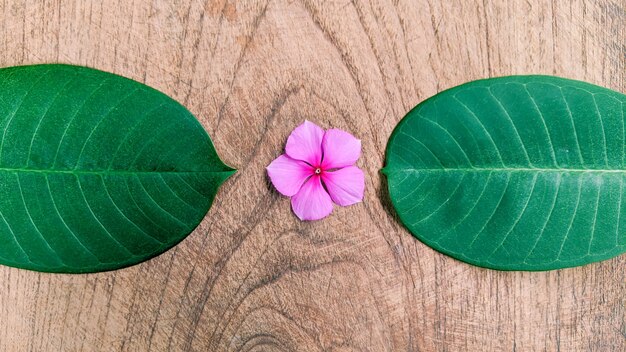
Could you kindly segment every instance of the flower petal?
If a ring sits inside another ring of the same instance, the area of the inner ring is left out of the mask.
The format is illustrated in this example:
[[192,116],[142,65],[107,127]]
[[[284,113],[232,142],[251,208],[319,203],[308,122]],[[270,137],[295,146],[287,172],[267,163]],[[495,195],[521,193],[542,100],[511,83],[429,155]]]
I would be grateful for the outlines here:
[[357,167],[353,166],[349,166],[332,172],[326,172],[322,174],[323,181],[330,196],[335,203],[342,206],[346,206],[360,202],[363,198],[365,185],[363,171]]
[[330,196],[322,186],[320,176],[317,175],[312,177],[302,186],[300,190],[291,200],[292,208],[295,214],[302,220],[317,220],[326,217],[332,212],[333,206]]
[[305,120],[303,124],[294,129],[288,138],[286,145],[286,154],[292,158],[306,162],[317,167],[320,163],[322,158],[322,150],[321,145],[324,134],[324,130],[315,124]]
[[296,194],[308,177],[314,174],[314,171],[311,166],[301,161],[293,159],[286,155],[282,155],[277,158],[266,168],[269,178],[276,189],[282,194],[286,196],[292,196]]
[[361,141],[359,140],[349,133],[338,129],[330,129],[325,132],[322,143],[322,147],[324,158],[322,168],[327,169],[340,168],[353,165],[359,158],[361,151]]

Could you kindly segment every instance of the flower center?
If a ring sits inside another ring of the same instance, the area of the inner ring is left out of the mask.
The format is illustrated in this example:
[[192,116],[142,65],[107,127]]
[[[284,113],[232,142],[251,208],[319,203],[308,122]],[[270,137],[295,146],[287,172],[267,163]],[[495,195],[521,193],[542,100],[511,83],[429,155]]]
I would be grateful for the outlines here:
[[317,175],[321,174],[322,170],[322,169],[318,167],[318,168],[315,169],[314,173]]

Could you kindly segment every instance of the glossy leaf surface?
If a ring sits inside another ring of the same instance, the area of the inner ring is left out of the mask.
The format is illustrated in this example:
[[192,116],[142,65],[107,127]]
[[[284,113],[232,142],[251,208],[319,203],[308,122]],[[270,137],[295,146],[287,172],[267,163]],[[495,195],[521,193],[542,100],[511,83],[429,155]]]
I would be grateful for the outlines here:
[[185,238],[200,222],[210,207],[219,186],[233,171],[220,161],[210,139],[198,121],[184,107],[165,95],[140,83],[115,75],[87,68],[64,65],[36,65],[0,69],[0,220],[0,264],[41,271],[78,273],[116,269],[141,262],[161,253]]
[[626,96],[614,91],[583,82],[548,76],[513,76],[471,82],[440,93],[418,105],[396,127],[388,143],[385,170],[392,202],[401,220],[413,234],[432,248],[472,264],[501,270],[547,270],[581,265],[613,257],[626,251],[626,175],[624,113]]

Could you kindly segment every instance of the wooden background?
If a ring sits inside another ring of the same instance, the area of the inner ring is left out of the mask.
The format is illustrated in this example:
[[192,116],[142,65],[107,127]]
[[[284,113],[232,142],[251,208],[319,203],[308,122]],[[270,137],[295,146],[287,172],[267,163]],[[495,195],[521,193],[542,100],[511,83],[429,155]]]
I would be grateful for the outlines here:
[[[0,351],[589,351],[626,351],[626,256],[584,267],[541,273],[499,272],[473,267],[436,253],[413,238],[395,219],[380,172],[387,139],[396,124],[410,108],[438,91],[473,79],[510,74],[543,73],[579,79],[626,92],[626,0],[570,1],[423,1],[395,0],[369,1],[158,1],[120,0],[116,1],[0,0],[0,65],[5,66],[34,63],[59,62],[85,65],[127,76],[157,88],[188,106],[209,132],[222,158],[240,171],[224,185],[203,224],[176,248],[146,263],[114,272],[85,275],[53,275],[0,267]],[[280,154],[289,131],[305,119],[350,131],[363,140],[363,154],[358,164],[366,171],[366,194],[364,203],[337,210],[326,220],[302,224],[290,211],[289,200],[278,195],[267,182],[264,167]]]

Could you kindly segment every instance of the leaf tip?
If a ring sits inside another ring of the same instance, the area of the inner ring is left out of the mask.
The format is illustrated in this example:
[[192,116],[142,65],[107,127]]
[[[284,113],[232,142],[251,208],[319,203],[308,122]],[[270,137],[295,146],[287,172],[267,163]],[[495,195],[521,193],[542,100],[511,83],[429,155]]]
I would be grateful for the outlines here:
[[230,178],[230,177],[238,172],[238,170],[234,168],[230,167],[228,167],[228,168],[225,172],[226,174],[226,178]]

